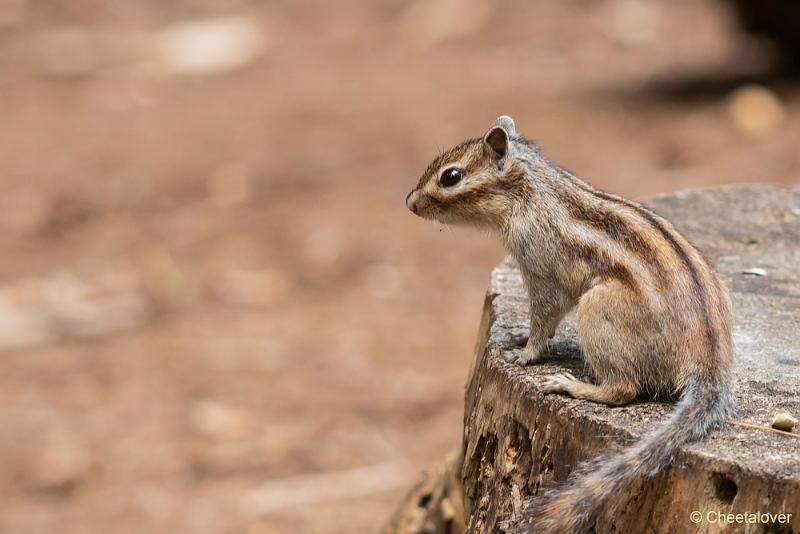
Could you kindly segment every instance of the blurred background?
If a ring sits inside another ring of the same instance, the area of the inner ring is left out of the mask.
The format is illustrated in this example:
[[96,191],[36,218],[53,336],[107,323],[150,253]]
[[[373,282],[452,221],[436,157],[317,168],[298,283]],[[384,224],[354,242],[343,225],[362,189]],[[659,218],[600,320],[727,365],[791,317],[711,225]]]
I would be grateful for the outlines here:
[[743,31],[771,26],[768,19],[741,24],[730,4],[720,0],[596,0],[528,1],[452,0],[307,2],[227,0],[0,0],[0,504],[1,533],[179,532],[314,533],[374,532],[383,525],[424,466],[460,444],[463,393],[490,268],[503,256],[493,239],[476,232],[438,228],[407,213],[403,200],[435,153],[465,138],[481,135],[497,115],[507,113],[556,160],[601,188],[639,199],[684,188],[760,180],[800,184],[800,95],[792,74],[792,42]]

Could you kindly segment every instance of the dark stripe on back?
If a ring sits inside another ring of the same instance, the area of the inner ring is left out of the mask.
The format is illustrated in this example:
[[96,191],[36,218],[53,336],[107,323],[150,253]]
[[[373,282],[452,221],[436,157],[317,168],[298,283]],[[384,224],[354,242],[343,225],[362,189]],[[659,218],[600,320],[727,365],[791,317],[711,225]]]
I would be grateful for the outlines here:
[[627,267],[618,262],[613,261],[608,255],[585,243],[567,238],[566,236],[562,236],[562,241],[564,244],[566,251],[573,260],[584,262],[588,267],[592,274],[603,279],[614,279],[636,292],[641,292],[636,279]]
[[651,267],[656,281],[661,283],[664,273],[664,269],[657,252],[648,241],[644,238],[621,217],[611,211],[603,211],[581,203],[581,199],[563,190],[558,189],[556,194],[567,209],[572,218],[603,232],[616,241],[621,243],[626,249],[640,257],[645,263]]
[[717,340],[717,332],[712,323],[708,308],[707,295],[698,271],[685,249],[678,242],[672,234],[656,217],[651,211],[636,203],[595,189],[583,183],[579,184],[582,189],[595,195],[602,199],[621,204],[633,209],[639,214],[666,239],[690,273],[695,293],[698,298],[697,302],[704,320],[707,340],[712,352],[716,350]]

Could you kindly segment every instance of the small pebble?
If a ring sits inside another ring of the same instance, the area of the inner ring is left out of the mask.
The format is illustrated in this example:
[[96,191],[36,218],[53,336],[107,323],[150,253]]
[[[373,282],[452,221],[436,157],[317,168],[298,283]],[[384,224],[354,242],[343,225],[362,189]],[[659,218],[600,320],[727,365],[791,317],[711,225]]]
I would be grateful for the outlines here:
[[771,425],[773,428],[784,431],[791,432],[793,428],[797,425],[798,421],[790,412],[783,410],[776,412],[773,418]]
[[755,267],[753,268],[746,269],[741,273],[745,275],[760,276],[765,276],[768,274],[766,269],[760,268]]

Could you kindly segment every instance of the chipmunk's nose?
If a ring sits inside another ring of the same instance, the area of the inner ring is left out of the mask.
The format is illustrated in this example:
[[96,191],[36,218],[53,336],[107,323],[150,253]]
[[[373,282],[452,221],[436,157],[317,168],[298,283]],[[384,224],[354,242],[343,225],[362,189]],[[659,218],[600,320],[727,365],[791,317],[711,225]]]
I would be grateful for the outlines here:
[[406,199],[406,205],[410,211],[416,214],[417,210],[416,204],[417,196],[416,191],[411,191],[408,195]]

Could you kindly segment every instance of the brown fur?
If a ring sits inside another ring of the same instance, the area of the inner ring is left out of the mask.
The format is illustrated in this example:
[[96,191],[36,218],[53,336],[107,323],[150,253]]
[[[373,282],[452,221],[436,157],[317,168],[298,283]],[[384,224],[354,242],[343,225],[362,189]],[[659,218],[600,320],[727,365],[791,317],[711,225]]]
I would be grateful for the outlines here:
[[[497,232],[520,267],[530,300],[530,333],[525,351],[515,361],[522,364],[538,361],[547,341],[565,314],[576,307],[580,340],[585,358],[595,377],[595,383],[585,383],[565,373],[548,378],[541,390],[612,405],[629,404],[639,393],[683,395],[667,424],[618,455],[593,461],[561,491],[531,505],[528,517],[536,532],[580,532],[586,530],[599,509],[612,510],[624,504],[615,500],[620,491],[663,468],[682,444],[701,437],[733,411],[729,383],[733,359],[728,296],[706,259],[667,221],[635,202],[598,190],[548,160],[533,143],[517,135],[511,118],[499,117],[482,139],[470,139],[433,160],[406,201],[410,209],[420,216],[442,222],[483,227]],[[441,172],[453,167],[463,169],[463,179],[450,187],[440,185]]]

